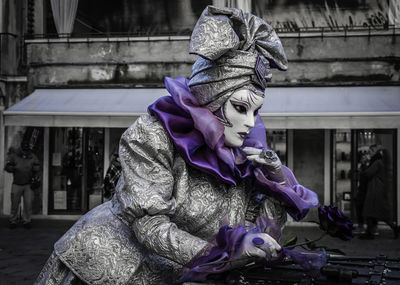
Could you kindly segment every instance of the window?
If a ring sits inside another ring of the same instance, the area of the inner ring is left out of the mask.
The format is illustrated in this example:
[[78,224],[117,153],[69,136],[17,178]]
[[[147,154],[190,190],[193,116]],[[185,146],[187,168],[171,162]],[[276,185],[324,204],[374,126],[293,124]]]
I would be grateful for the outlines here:
[[[112,1],[102,0],[80,0],[74,25],[73,36],[85,35],[89,34],[98,35],[147,35],[190,35],[193,28],[197,20],[201,13],[207,5],[212,4],[212,0],[200,0],[196,1],[180,0],[167,1],[161,0],[149,0],[145,1],[139,0],[116,0]],[[47,32],[54,35],[56,32],[51,10],[50,0],[47,0]]]
[[356,27],[388,28],[391,20],[391,16],[397,8],[394,1],[358,0],[319,0],[315,1],[303,0],[292,0],[288,1],[278,0],[272,0],[268,1],[252,1],[252,11],[257,15],[261,17],[279,31],[285,31],[290,32],[305,28],[326,27],[332,30],[345,27],[349,28]]
[[50,135],[49,174],[49,213],[54,214],[80,214],[95,207],[103,202],[102,194],[103,184],[104,144],[104,129],[98,128],[82,128],[70,127],[68,128],[50,128]]

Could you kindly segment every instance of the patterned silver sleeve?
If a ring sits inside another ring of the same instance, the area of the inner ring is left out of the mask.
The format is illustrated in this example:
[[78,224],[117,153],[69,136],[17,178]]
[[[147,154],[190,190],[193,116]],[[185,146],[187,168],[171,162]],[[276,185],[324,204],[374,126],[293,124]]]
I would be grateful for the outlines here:
[[180,229],[172,221],[176,208],[176,202],[173,195],[174,185],[173,167],[174,155],[174,148],[164,129],[156,119],[148,115],[139,118],[124,134],[121,139],[119,152],[123,173],[116,192],[116,196],[122,215],[122,219],[130,226],[139,242],[150,251],[156,254],[167,258],[183,265],[189,262],[200,250],[206,246],[207,242]]
[[283,229],[286,223],[287,219],[287,213],[284,207],[280,202],[275,199],[271,197],[268,197],[264,199],[261,209],[261,213],[260,214],[269,218],[269,219],[273,219],[280,228]]

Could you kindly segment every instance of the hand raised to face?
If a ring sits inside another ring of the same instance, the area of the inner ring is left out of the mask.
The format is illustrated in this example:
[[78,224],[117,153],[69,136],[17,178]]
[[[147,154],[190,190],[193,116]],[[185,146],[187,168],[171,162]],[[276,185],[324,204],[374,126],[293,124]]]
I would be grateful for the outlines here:
[[286,179],[284,173],[282,169],[282,164],[278,156],[274,151],[265,149],[259,149],[251,147],[246,147],[242,149],[247,156],[248,160],[252,161],[253,165],[258,166],[262,166],[265,170],[268,175],[272,180],[277,182],[281,184],[285,184]]
[[274,151],[265,149],[261,149],[250,147],[246,147],[242,149],[245,154],[247,155],[247,159],[253,162],[253,164],[258,165],[264,165],[270,169],[274,170],[279,168],[283,165],[282,164],[278,156]]

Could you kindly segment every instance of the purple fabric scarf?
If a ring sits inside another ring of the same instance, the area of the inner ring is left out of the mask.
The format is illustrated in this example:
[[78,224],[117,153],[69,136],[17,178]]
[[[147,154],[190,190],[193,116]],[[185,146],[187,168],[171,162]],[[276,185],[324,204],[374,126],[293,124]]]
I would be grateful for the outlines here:
[[[262,167],[254,167],[240,148],[229,148],[224,145],[224,127],[208,109],[200,107],[195,97],[191,94],[187,85],[188,80],[182,76],[175,79],[165,77],[165,86],[171,95],[160,98],[147,108],[150,114],[156,116],[164,127],[180,154],[188,164],[217,177],[228,184],[235,185],[242,179],[254,179],[256,187],[263,193],[273,197],[284,204],[289,214],[297,221],[303,218],[311,207],[318,205],[318,197],[314,192],[299,184],[291,171],[287,167],[283,167],[286,175],[286,186],[281,185],[265,177]],[[266,140],[265,128],[260,117],[258,116],[254,127],[246,138],[242,147],[268,148]]]

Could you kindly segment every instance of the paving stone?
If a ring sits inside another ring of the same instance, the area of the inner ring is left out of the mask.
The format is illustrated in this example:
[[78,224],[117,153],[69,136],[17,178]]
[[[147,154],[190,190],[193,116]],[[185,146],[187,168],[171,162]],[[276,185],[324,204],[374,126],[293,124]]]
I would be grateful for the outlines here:
[[[34,281],[51,253],[53,249],[54,244],[73,223],[72,221],[33,221],[34,228],[28,231],[21,228],[14,230],[7,229],[7,219],[0,219],[0,285],[31,285]],[[325,245],[331,248],[339,248],[348,255],[365,256],[375,256],[383,254],[389,257],[400,257],[400,241],[392,239],[392,233],[387,227],[380,230],[380,236],[373,240],[360,240],[357,237],[350,241],[342,241],[336,238],[326,237],[321,240],[317,245]],[[287,226],[284,231],[283,235],[294,235],[298,236],[298,242],[302,241],[306,238],[313,239],[318,237],[322,232],[315,226],[302,226]]]

